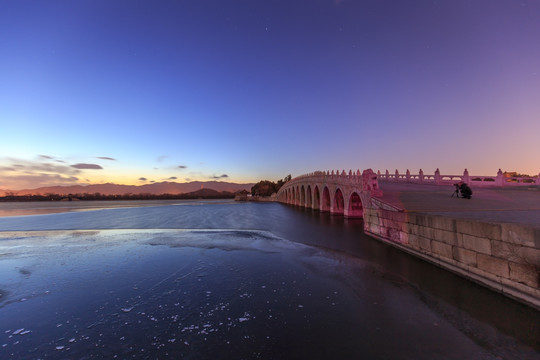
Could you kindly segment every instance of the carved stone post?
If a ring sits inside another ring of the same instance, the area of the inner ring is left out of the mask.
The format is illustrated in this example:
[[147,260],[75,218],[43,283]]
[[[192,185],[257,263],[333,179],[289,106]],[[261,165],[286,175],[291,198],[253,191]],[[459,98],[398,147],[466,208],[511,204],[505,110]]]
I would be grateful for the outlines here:
[[406,181],[409,182],[410,182],[410,175],[411,177],[410,172],[408,168],[406,171]]
[[442,180],[442,177],[441,177],[439,168],[437,168],[434,175],[435,181],[435,182],[437,185],[441,184]]
[[496,181],[496,185],[499,186],[503,186],[505,185],[503,172],[502,172],[500,168],[497,173]]
[[470,179],[469,174],[467,169],[465,168],[463,175],[463,182],[467,183],[465,184],[470,184]]
[[424,178],[424,173],[422,169],[420,169],[419,172],[419,181],[422,182],[423,182]]
[[399,181],[399,173],[397,169],[395,171],[395,180],[396,182]]
[[367,169],[362,172],[363,183],[363,187],[362,185],[363,192],[369,192],[370,196],[379,196],[379,197],[383,195],[382,190],[380,190],[377,179],[377,175],[371,170],[373,169]]

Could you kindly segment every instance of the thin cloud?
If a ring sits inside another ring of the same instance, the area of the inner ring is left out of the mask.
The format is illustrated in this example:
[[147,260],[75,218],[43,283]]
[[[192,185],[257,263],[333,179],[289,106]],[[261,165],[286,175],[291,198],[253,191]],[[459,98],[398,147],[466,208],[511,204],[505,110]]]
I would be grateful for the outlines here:
[[80,174],[82,170],[80,170],[88,167],[75,164],[78,166],[70,166],[66,164],[59,163],[59,160],[47,155],[38,155],[37,160],[28,160],[13,158],[0,158],[0,162],[4,166],[0,166],[0,177],[2,180],[2,187],[12,188],[12,190],[21,189],[32,189],[46,186],[65,185],[71,185],[79,182],[80,180],[76,175]]
[[29,174],[32,173],[36,174],[43,173],[50,173],[70,175],[76,174],[81,171],[76,168],[69,166],[45,162],[35,161],[30,161],[18,159],[8,158],[7,160],[11,163],[1,169],[3,171],[12,171],[19,172],[24,171]]
[[169,177],[168,180],[175,180],[178,178],[176,177],[172,176],[174,177]]
[[147,181],[148,179],[144,177],[141,177],[137,180],[142,181]]
[[76,167],[61,165],[50,164],[46,163],[47,164],[34,164],[25,168],[29,168],[34,171],[43,171],[52,173],[69,174],[75,174],[81,172]]
[[43,173],[39,174],[28,174],[2,177],[2,188],[5,188],[13,190],[29,189],[33,189],[41,187],[61,185],[69,185],[78,184],[79,178],[72,176],[63,176],[59,174],[46,174]]
[[219,176],[215,176],[209,177],[212,179],[219,179],[226,178],[230,177],[226,174],[223,174]]
[[181,169],[185,169],[188,167],[184,165],[179,165],[178,168]]
[[163,156],[159,156],[156,160],[157,162],[161,162],[165,159],[169,157],[165,155],[161,155]]
[[100,165],[96,164],[78,163],[70,166],[77,169],[103,169]]
[[108,160],[112,161],[116,161],[116,159],[111,157],[96,157],[97,159]]

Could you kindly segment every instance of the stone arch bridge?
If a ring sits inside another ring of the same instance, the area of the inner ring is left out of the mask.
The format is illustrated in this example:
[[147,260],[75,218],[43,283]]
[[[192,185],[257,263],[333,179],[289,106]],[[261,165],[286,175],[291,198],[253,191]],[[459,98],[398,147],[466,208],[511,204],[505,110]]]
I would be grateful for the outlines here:
[[330,172],[319,171],[299,176],[284,184],[277,194],[277,201],[284,203],[345,216],[346,217],[363,217],[363,212],[365,208],[370,208],[372,196],[382,196],[382,192],[379,188],[377,180],[377,175],[370,169],[363,171],[361,174],[358,169],[355,173],[350,170],[348,174],[343,170],[341,173],[332,171]]
[[[283,185],[276,195],[278,201],[284,203],[350,217],[362,217],[364,230],[366,234],[404,251],[524,303],[540,309],[540,275],[534,261],[540,256],[537,238],[538,231],[533,227],[517,223],[495,223],[472,220],[458,216],[454,217],[415,211],[406,211],[384,201],[378,182],[377,174],[369,169],[362,172],[325,172],[319,171],[294,178]],[[404,178],[397,172],[392,180],[389,173],[382,180],[409,183],[445,184],[447,180],[437,170],[433,179],[426,179],[421,173],[416,180],[408,171]],[[508,183],[499,171],[498,178],[492,181],[501,186],[517,183],[529,184],[540,181],[534,178],[514,179]],[[520,249],[519,256],[515,256],[513,250],[505,251],[500,249]],[[470,209],[473,203],[465,202],[466,208]],[[461,181],[468,179],[466,170]],[[482,181],[487,177],[476,177]],[[449,181],[454,182],[453,175]]]

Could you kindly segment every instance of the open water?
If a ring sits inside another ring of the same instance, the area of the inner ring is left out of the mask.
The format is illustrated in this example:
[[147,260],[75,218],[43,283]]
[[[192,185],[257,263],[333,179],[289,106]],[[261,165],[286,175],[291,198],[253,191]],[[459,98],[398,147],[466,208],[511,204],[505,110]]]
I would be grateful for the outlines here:
[[0,359],[77,359],[112,358],[162,359],[166,358],[205,359],[540,359],[540,316],[538,312],[363,235],[361,220],[351,220],[274,203],[236,203],[228,201],[162,201],[158,202],[100,202],[0,204],[0,268]]

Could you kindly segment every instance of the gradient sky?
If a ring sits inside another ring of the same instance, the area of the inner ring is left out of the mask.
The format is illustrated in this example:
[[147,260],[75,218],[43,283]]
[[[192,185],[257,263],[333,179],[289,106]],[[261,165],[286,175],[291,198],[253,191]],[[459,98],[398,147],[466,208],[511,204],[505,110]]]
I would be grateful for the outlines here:
[[50,1],[0,0],[0,189],[21,189],[47,185],[109,182],[135,184],[169,180],[178,182],[217,179],[236,182],[255,182],[261,179],[275,180],[317,170],[344,169],[404,170],[460,174],[467,167],[471,175],[495,175],[498,169],[533,174],[540,173],[540,1],[486,0],[411,1],[394,0],[216,1],[97,1]]

